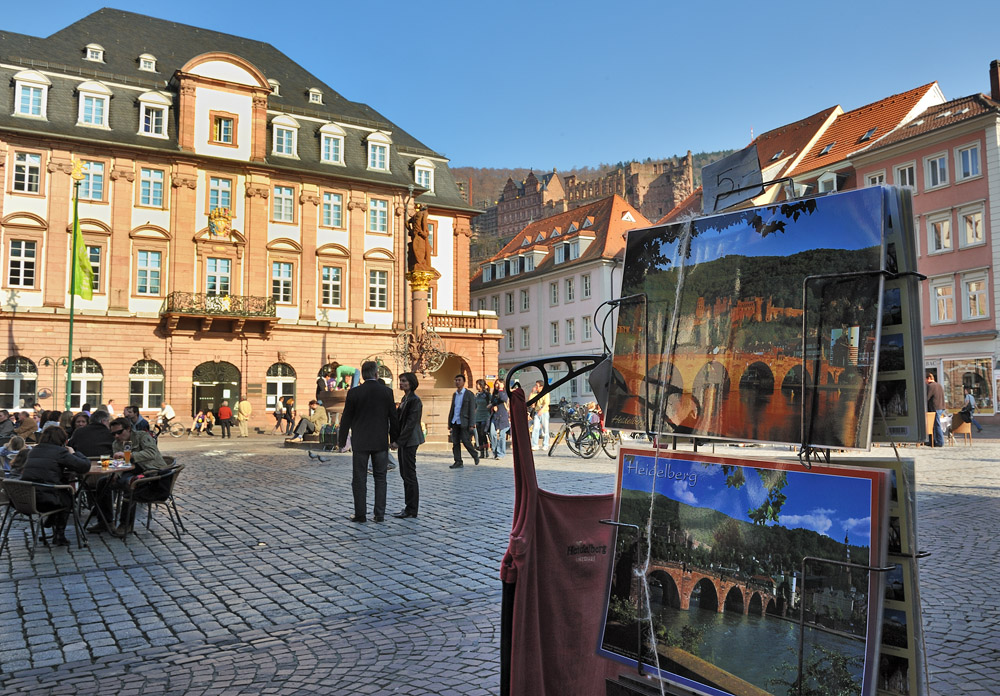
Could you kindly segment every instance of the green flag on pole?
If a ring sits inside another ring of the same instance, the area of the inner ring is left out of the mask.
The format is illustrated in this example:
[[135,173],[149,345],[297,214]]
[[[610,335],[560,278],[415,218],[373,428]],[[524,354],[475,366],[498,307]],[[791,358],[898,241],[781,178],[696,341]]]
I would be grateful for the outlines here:
[[89,253],[84,241],[79,223],[79,219],[74,210],[73,250],[75,255],[74,261],[72,294],[88,300],[92,299],[93,275],[93,269],[89,257]]

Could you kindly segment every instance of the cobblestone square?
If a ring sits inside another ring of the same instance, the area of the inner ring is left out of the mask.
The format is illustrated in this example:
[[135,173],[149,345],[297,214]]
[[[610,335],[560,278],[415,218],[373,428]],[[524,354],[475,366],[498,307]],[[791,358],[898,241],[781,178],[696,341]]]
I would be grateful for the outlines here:
[[[246,440],[169,440],[162,445],[188,465],[178,483],[177,497],[188,532],[179,541],[170,535],[162,510],[128,542],[91,534],[89,549],[40,548],[30,562],[19,522],[12,531],[10,552],[0,557],[0,692],[7,694],[160,694],[496,694],[499,689],[500,560],[506,546],[513,506],[511,457],[450,471],[451,454],[421,452],[418,459],[421,501],[420,518],[351,524],[350,454],[332,454],[325,463],[281,447],[279,439],[259,436]],[[998,549],[996,527],[1000,505],[1000,443],[978,438],[972,447],[908,448],[901,453],[917,459],[919,546],[933,554],[921,563],[921,588],[932,688],[935,694],[998,693],[999,610],[982,585],[994,574]],[[563,451],[558,457],[537,457],[539,484],[553,491],[575,494],[610,492],[615,484],[615,463],[601,454],[586,462]],[[389,471],[389,513],[402,508],[402,488],[397,472]]]

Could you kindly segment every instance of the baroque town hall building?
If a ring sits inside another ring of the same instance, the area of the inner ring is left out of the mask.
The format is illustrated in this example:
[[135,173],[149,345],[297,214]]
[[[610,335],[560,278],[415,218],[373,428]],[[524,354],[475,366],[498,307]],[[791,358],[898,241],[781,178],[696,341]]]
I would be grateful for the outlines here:
[[492,312],[455,311],[469,307],[469,219],[476,212],[465,204],[443,158],[368,106],[347,100],[269,44],[105,8],[44,39],[0,31],[0,266],[0,323],[6,344],[0,354],[0,408],[28,407],[38,399],[44,408],[59,409],[64,404],[72,236],[73,160],[85,164],[78,198],[82,233],[94,274],[92,300],[75,299],[71,405],[133,402],[151,410],[168,400],[180,415],[247,393],[254,408],[254,424],[264,424],[277,397],[312,398],[319,371],[332,362],[357,366],[366,358],[382,357],[385,377],[402,369],[390,353],[400,333],[410,329],[412,310],[406,272],[406,219],[417,203],[428,207],[433,266],[440,276],[430,287],[430,321],[446,359],[440,374],[479,377],[496,369],[498,333]]

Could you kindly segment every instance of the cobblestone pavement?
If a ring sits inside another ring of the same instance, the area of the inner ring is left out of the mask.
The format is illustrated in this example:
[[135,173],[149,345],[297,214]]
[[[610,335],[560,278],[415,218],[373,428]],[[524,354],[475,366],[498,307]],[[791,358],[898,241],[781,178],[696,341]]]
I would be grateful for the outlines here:
[[[499,565],[509,531],[514,497],[510,458],[452,471],[450,454],[421,451],[418,465],[422,496],[420,518],[352,525],[349,454],[330,455],[326,463],[281,448],[278,438],[259,436],[244,440],[169,440],[163,448],[187,464],[176,491],[188,532],[178,541],[168,533],[162,512],[127,542],[91,534],[89,549],[39,549],[30,562],[17,524],[9,552],[0,557],[0,692],[7,694],[496,694],[499,689]],[[998,546],[996,531],[1000,502],[1000,442],[977,439],[973,447],[903,450],[917,459],[920,548],[933,552],[920,569],[932,688],[936,694],[999,694],[1000,622],[991,587]],[[614,486],[615,464],[601,454],[586,462],[563,451],[558,458],[538,457],[539,484],[553,491],[576,494],[609,492]],[[388,512],[402,508],[402,487],[396,472],[390,471]]]

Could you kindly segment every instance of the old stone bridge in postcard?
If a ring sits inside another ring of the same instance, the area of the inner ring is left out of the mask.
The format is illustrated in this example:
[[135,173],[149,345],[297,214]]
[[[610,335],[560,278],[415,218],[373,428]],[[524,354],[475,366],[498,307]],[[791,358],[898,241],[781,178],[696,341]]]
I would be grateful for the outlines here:
[[[684,563],[671,561],[659,561],[649,565],[648,580],[658,582],[663,591],[662,604],[689,610],[693,593],[698,589],[700,608],[722,612],[726,610],[763,616],[767,613],[778,613],[778,597],[773,589],[773,583],[768,580],[739,580],[731,574],[707,569],[691,567]],[[638,596],[638,577],[633,582],[633,596]]]

